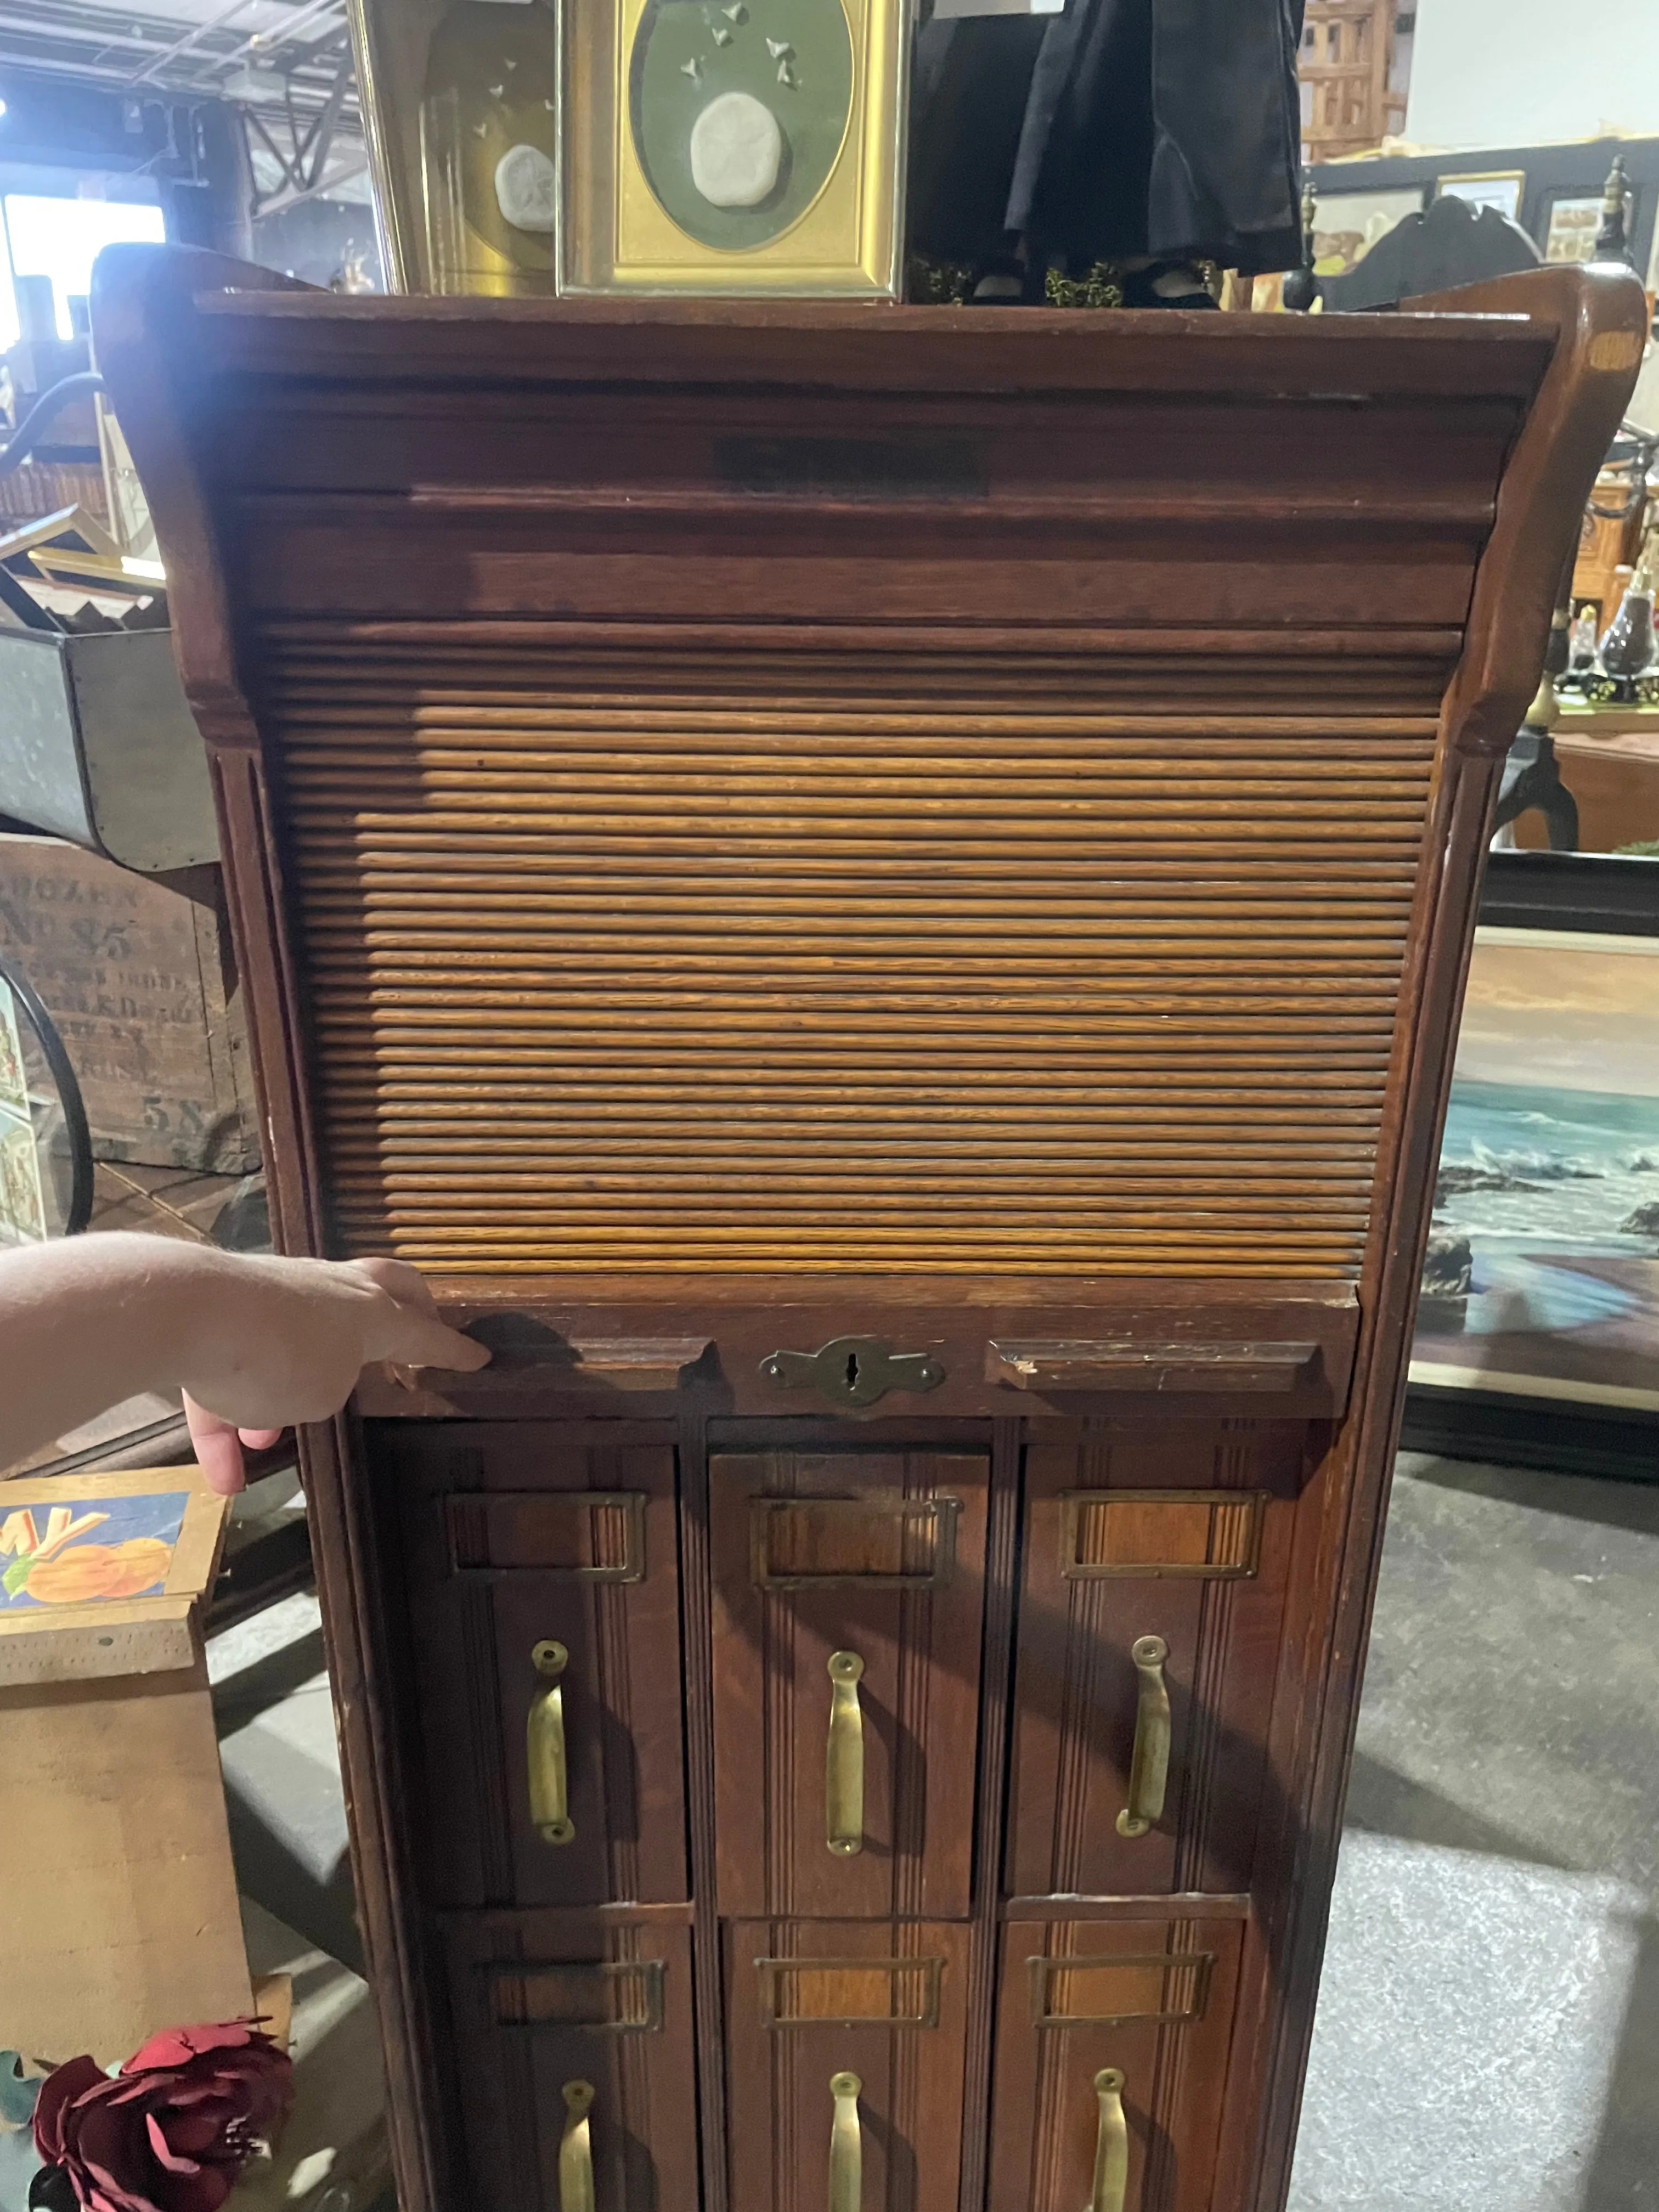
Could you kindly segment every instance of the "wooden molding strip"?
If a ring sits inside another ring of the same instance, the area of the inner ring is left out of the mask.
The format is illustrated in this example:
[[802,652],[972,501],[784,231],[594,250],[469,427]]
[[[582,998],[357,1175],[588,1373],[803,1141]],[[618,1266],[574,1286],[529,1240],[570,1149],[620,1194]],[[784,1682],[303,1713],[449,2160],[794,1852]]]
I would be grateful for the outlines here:
[[1314,1342],[1150,1343],[1125,1340],[992,1341],[987,1345],[985,1379],[1026,1391],[1198,1392],[1216,1393],[1289,1391],[1317,1381],[1321,1348]]

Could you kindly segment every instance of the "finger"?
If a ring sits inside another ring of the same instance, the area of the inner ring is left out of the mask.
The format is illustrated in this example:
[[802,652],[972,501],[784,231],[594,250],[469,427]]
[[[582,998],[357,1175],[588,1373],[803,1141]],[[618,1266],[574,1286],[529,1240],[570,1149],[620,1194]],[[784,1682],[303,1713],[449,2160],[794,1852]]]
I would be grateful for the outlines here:
[[284,1432],[281,1428],[253,1429],[243,1427],[237,1431],[241,1444],[250,1450],[266,1450],[276,1445]]
[[387,1301],[377,1316],[371,1344],[367,1348],[367,1358],[389,1360],[402,1365],[433,1367],[453,1371],[473,1372],[488,1364],[491,1355],[488,1347],[452,1328],[434,1317]]
[[234,1426],[202,1407],[185,1393],[182,1403],[197,1459],[210,1489],[220,1495],[233,1495],[244,1489],[245,1477],[240,1443]]
[[418,1269],[409,1263],[389,1257],[375,1255],[355,1262],[357,1269],[400,1304],[436,1318],[438,1310],[431,1288]]

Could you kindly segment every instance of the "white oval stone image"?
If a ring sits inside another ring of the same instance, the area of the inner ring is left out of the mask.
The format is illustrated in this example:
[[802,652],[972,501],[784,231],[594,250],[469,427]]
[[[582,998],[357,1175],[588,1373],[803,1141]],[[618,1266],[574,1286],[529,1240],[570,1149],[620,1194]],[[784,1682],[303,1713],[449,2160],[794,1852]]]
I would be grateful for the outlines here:
[[783,157],[783,137],[778,121],[769,107],[748,93],[734,90],[718,96],[702,111],[692,127],[690,141],[690,161],[693,183],[702,197],[714,207],[750,208],[763,203],[776,185]]
[[525,143],[512,147],[499,161],[495,173],[495,189],[502,218],[514,228],[534,233],[552,233],[556,228],[556,172],[553,161],[543,150]]

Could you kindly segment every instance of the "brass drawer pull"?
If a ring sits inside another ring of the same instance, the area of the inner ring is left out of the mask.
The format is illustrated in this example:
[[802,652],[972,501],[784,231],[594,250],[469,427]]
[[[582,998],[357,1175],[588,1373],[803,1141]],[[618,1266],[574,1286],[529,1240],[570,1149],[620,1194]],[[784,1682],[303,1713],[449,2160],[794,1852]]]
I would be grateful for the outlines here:
[[852,1856],[862,1851],[864,1821],[864,1746],[859,1686],[866,1664],[855,1652],[840,1651],[827,1662],[833,1688],[826,1759],[826,1839],[828,1850],[837,1856]]
[[829,2170],[828,2212],[862,2212],[861,2128],[857,2107],[862,2085],[859,2075],[841,2071],[831,2077],[830,2086],[834,2102]]
[[1108,2066],[1097,2073],[1093,2081],[1098,2105],[1097,2134],[1092,2189],[1086,2212],[1125,2212],[1128,2172],[1128,2134],[1121,2099],[1125,2079],[1121,2069]]
[[576,1830],[568,1813],[568,1783],[561,1680],[569,1660],[567,1647],[555,1639],[538,1641],[532,1651],[532,1662],[544,1685],[532,1699],[526,1723],[526,1765],[531,1819],[540,1838],[551,1846],[567,1845],[574,1840]]
[[1139,1678],[1139,1701],[1127,1804],[1116,1818],[1117,1832],[1127,1839],[1146,1835],[1161,1818],[1164,1808],[1171,1741],[1170,1705],[1164,1671],[1169,1649],[1164,1638],[1150,1634],[1136,1640],[1130,1651]]
[[589,2114],[596,2095],[592,2083],[576,2079],[564,2083],[562,2093],[568,2110],[561,2140],[558,2156],[559,2212],[596,2212]]

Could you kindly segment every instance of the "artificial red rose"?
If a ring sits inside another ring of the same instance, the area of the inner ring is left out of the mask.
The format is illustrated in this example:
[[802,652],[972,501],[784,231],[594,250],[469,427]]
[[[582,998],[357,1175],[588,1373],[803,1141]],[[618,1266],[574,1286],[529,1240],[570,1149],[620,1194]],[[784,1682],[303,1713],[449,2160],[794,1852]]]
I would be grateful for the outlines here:
[[292,2063],[277,2045],[249,2021],[173,2030],[151,2039],[112,2079],[88,2056],[56,2068],[41,2087],[33,2122],[37,2150],[43,2161],[65,2172],[77,2203],[89,2212],[218,2212],[249,2156],[283,2118],[293,2100]]

